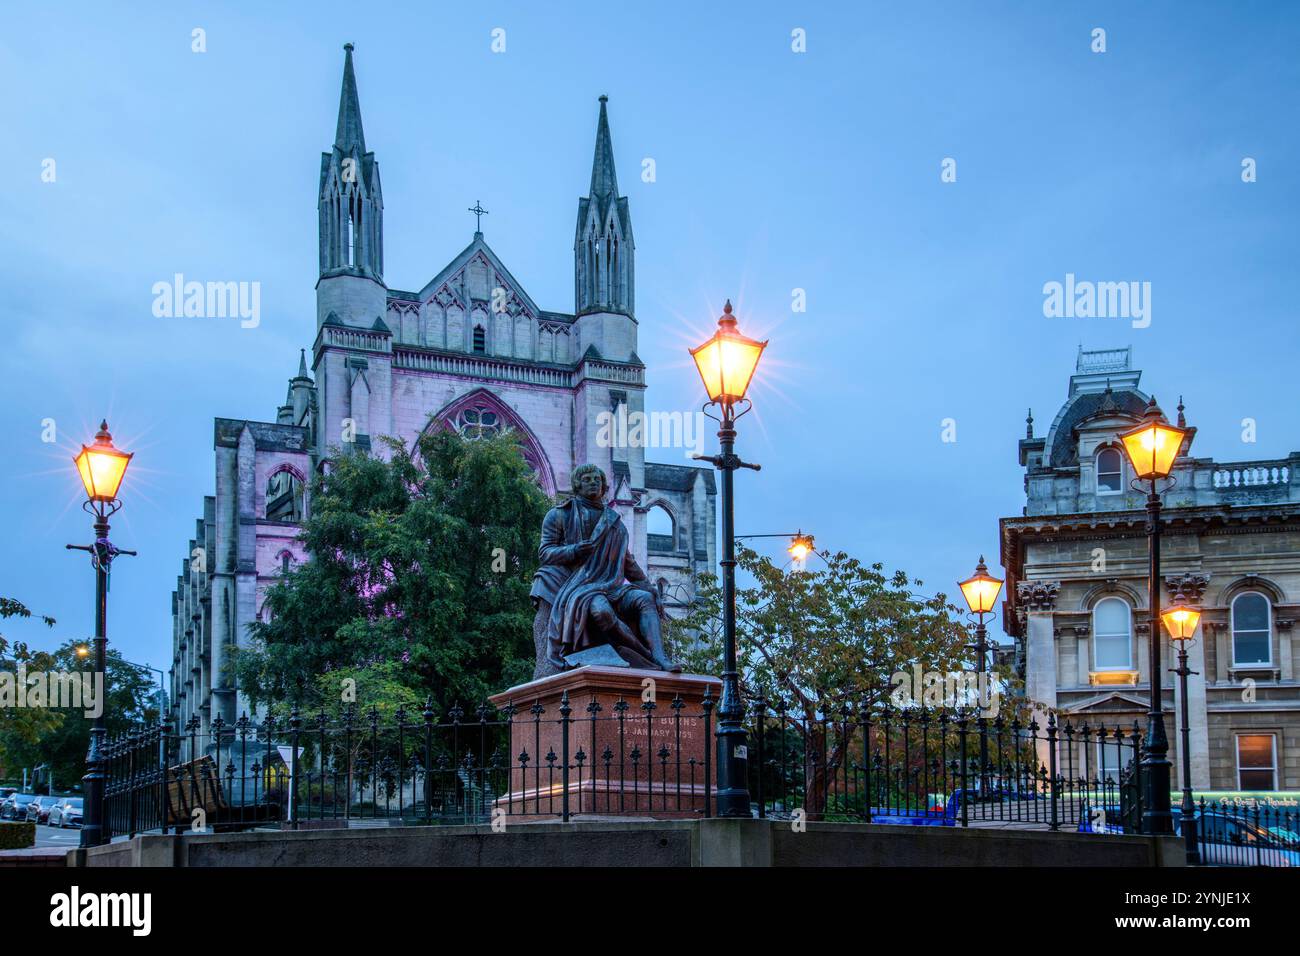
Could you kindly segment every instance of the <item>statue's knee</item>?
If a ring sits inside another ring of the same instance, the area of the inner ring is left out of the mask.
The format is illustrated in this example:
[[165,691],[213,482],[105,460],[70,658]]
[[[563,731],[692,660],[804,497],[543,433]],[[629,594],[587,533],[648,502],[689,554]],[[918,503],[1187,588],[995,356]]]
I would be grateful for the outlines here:
[[615,617],[612,606],[607,601],[597,601],[592,604],[589,613],[591,618],[602,628],[607,628],[613,625]]

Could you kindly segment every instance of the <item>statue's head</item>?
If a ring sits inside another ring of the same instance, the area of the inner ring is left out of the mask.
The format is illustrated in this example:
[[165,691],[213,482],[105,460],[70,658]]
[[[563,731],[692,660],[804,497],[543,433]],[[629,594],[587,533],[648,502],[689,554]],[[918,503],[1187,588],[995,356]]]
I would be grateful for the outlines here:
[[573,493],[592,502],[602,502],[608,487],[606,477],[601,468],[594,464],[588,463],[580,466],[573,471],[571,480]]

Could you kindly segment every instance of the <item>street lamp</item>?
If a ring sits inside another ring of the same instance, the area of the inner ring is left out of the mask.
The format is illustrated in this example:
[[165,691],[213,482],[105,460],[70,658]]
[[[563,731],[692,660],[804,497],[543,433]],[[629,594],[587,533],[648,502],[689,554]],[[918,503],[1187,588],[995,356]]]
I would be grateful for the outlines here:
[[1150,616],[1149,637],[1150,701],[1146,737],[1142,762],[1145,778],[1145,791],[1143,803],[1144,833],[1165,835],[1173,832],[1170,798],[1170,766],[1162,705],[1160,615],[1160,522],[1161,500],[1156,488],[1158,480],[1168,478],[1188,430],[1168,424],[1153,395],[1147,404],[1141,424],[1119,437],[1138,481],[1149,482],[1146,510],[1149,551],[1148,591]]
[[[1004,582],[990,575],[982,554],[973,576],[960,582],[959,586],[972,614],[977,614],[976,641],[973,647],[977,655],[976,665],[977,681],[982,680],[986,670],[986,661],[989,648],[984,616],[993,610]],[[982,790],[987,791],[988,752],[987,747],[986,718],[982,709],[977,719],[980,730],[980,778],[983,785]],[[983,688],[978,688],[978,692],[983,692]]]
[[[96,575],[96,628],[94,640],[95,669],[105,680],[106,664],[106,621],[108,578],[113,558],[119,554],[135,555],[134,551],[118,550],[108,539],[109,527],[108,518],[122,506],[117,495],[132,455],[114,447],[106,421],[103,421],[92,445],[83,445],[80,453],[73,458],[87,496],[82,508],[93,516],[95,540],[92,545],[66,545],[68,549],[88,551]],[[92,721],[83,786],[85,805],[80,845],[87,848],[108,843],[112,837],[104,811],[106,772],[104,750],[106,733],[105,706],[101,706]]]
[[[743,703],[739,690],[735,627],[734,499],[733,474],[739,466],[759,470],[760,466],[742,461],[734,452],[736,420],[752,407],[746,393],[766,344],[740,335],[729,299],[718,322],[718,329],[708,341],[690,352],[709,396],[704,410],[719,423],[720,454],[716,456],[694,455],[696,459],[708,461],[722,472],[723,554],[724,652],[723,689],[718,713],[716,814],[721,817],[751,817],[747,777],[747,752]],[[718,406],[721,418],[708,412],[709,406]]]
[[809,554],[815,551],[814,537],[797,530],[787,551],[796,562],[803,562]]
[[798,530],[792,533],[733,535],[734,541],[763,538],[786,538],[791,541],[787,548],[787,552],[795,562],[803,562],[810,553],[816,553],[814,536]]
[[1183,594],[1178,592],[1173,606],[1165,610],[1161,616],[1172,641],[1178,642],[1178,667],[1173,671],[1180,679],[1180,708],[1182,755],[1182,796],[1181,815],[1187,865],[1199,865],[1200,861],[1190,770],[1191,757],[1190,750],[1188,688],[1188,677],[1196,673],[1189,669],[1187,647],[1193,638],[1201,615],[1200,610],[1188,604]]

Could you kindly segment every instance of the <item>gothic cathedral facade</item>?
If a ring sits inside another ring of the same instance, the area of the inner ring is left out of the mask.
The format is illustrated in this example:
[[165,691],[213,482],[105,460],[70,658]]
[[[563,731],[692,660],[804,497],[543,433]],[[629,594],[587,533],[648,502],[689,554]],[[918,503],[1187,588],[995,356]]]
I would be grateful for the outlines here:
[[262,614],[263,594],[278,576],[308,558],[297,536],[310,510],[310,477],[340,453],[382,451],[377,438],[392,435],[410,444],[425,430],[452,429],[470,438],[509,429],[519,437],[525,458],[548,496],[565,494],[575,466],[594,461],[610,476],[610,498],[629,528],[634,556],[663,592],[669,611],[691,599],[693,574],[715,567],[715,478],[709,468],[645,462],[643,447],[599,440],[603,413],[644,412],[645,368],[636,351],[634,242],[628,199],[619,195],[605,96],[600,105],[589,193],[579,200],[574,241],[574,311],[558,312],[540,308],[476,230],[470,243],[417,292],[390,288],[384,276],[383,196],[378,162],[364,140],[351,44],[347,44],[335,141],[321,159],[316,334],[308,357],[306,348],[273,423],[217,418],[214,429],[215,495],[207,496],[173,591],[172,721],[179,727],[196,718],[203,734],[217,715],[228,724],[252,709],[235,683],[230,651],[248,642],[248,626]]

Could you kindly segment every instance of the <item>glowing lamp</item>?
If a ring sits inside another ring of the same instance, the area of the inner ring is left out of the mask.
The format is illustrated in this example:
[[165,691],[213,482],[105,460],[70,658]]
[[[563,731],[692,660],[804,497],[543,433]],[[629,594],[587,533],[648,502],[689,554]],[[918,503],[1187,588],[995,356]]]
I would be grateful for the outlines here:
[[1177,594],[1174,605],[1162,611],[1161,618],[1172,640],[1181,641],[1191,640],[1196,629],[1201,615],[1201,611],[1189,605],[1182,594]]
[[1143,423],[1120,437],[1136,476],[1140,479],[1154,480],[1167,477],[1170,473],[1188,430],[1168,424],[1152,395],[1145,411]]
[[974,575],[958,584],[972,613],[982,614],[990,612],[993,608],[1004,582],[988,574],[988,570],[983,556],[981,556]]
[[739,334],[729,299],[724,306],[724,315],[718,319],[718,331],[706,342],[690,352],[711,401],[727,405],[740,401],[744,398],[766,343],[754,340]]
[[102,421],[93,446],[82,446],[81,452],[73,458],[89,500],[97,502],[110,502],[116,499],[117,493],[132,455],[114,447],[111,435],[108,431],[106,421]]
[[802,561],[806,559],[807,555],[815,550],[814,545],[814,537],[811,535],[806,535],[801,532],[796,532],[788,549],[788,552],[795,561]]

